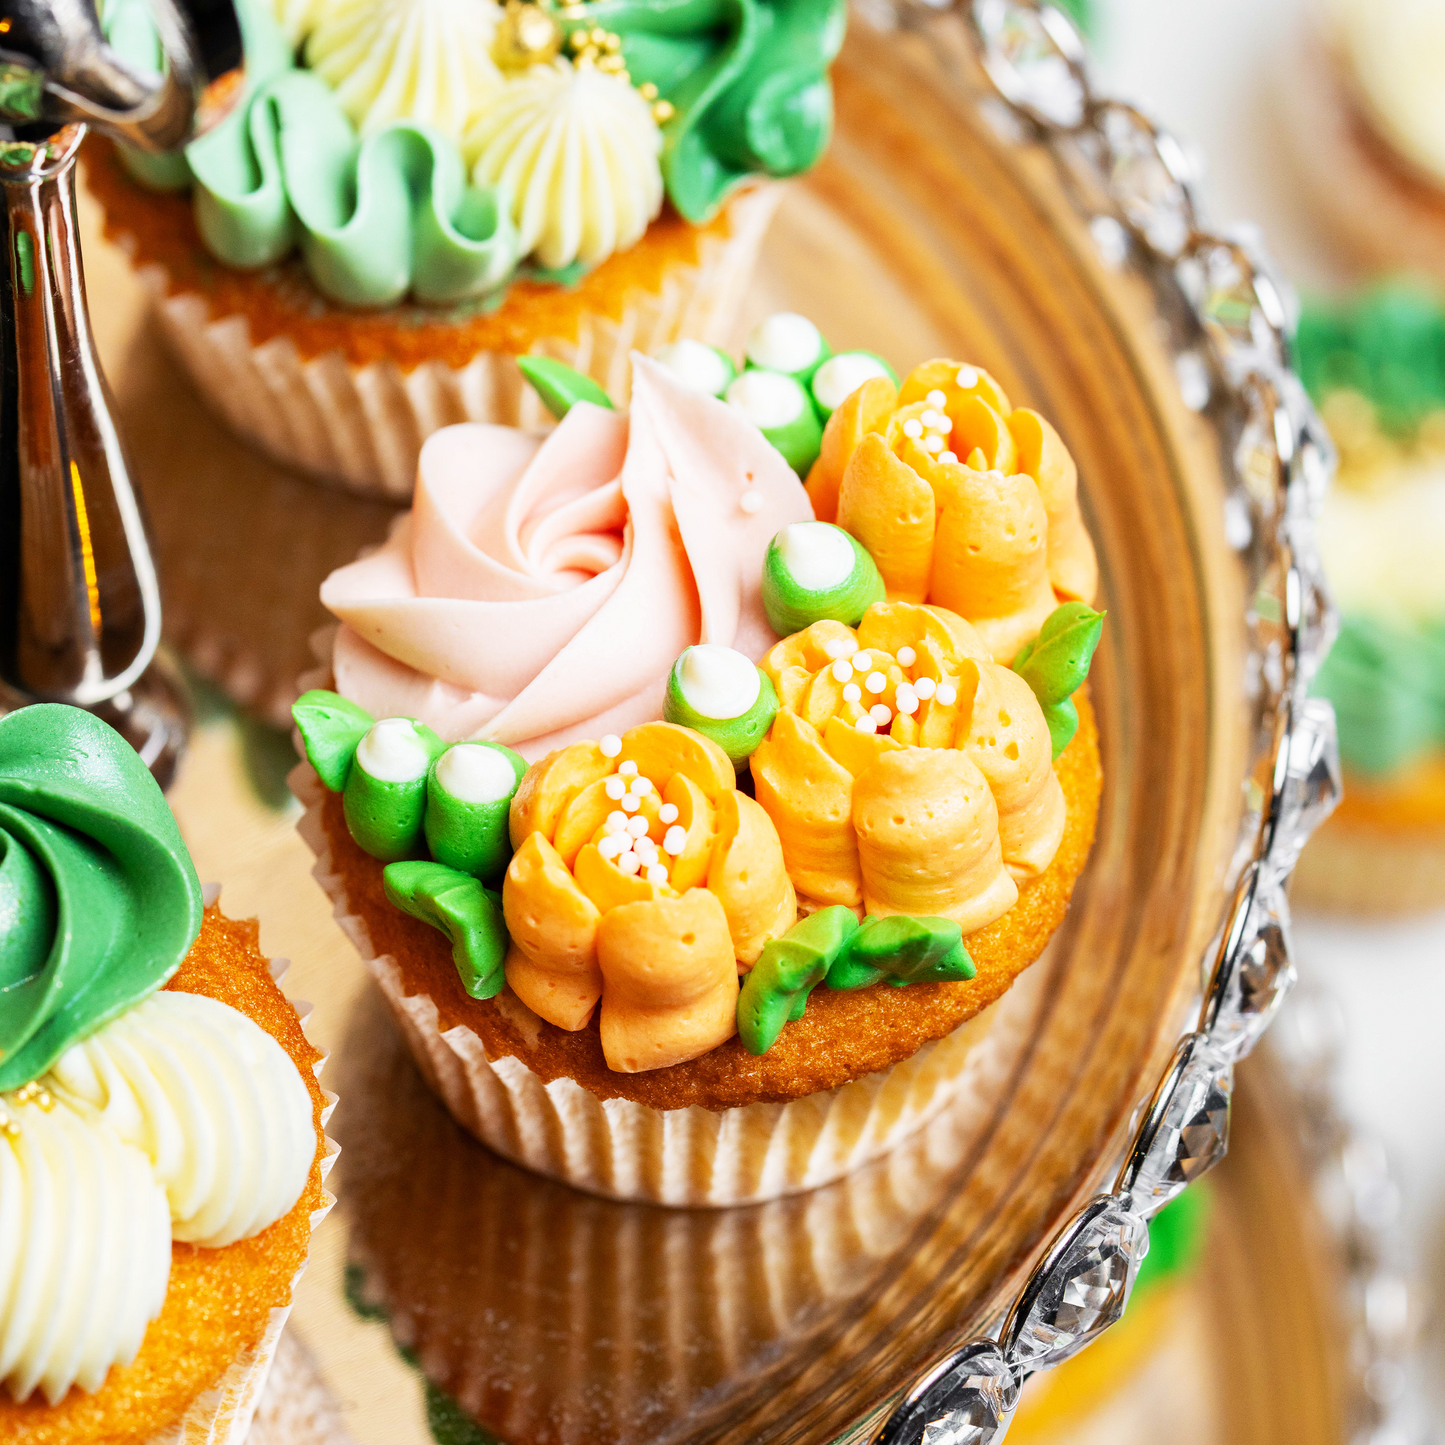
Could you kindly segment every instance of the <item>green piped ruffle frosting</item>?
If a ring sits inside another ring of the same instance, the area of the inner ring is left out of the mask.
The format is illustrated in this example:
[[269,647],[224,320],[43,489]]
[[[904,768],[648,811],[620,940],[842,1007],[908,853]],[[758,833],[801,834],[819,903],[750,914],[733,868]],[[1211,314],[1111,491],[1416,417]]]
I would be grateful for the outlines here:
[[[324,81],[295,66],[293,54],[262,0],[236,0],[245,48],[246,92],[229,116],[178,156],[125,155],[133,175],[154,189],[192,189],[198,225],[208,248],[222,262],[245,270],[270,265],[298,246],[313,281],[326,296],[345,305],[382,308],[410,295],[422,303],[449,304],[486,296],[506,284],[519,263],[516,233],[493,191],[470,184],[458,145],[426,125],[398,121],[361,141]],[[832,132],[832,100],[827,71],[843,40],[846,0],[596,0],[580,23],[618,32],[634,84],[652,83],[676,112],[663,128],[662,172],[669,197],[685,219],[702,224],[748,177],[797,175],[817,162]],[[135,65],[157,70],[161,52],[143,0],[109,0],[105,24],[113,45]]]
[[159,788],[130,746],[111,728],[80,709],[42,703],[0,717],[0,1092],[20,1087],[41,1075],[68,1048],[161,987],[178,967],[201,927],[202,897],[194,867]]
[[[126,156],[133,174],[152,187],[176,189],[192,184],[197,223],[208,249],[221,261],[244,270],[275,263],[298,245],[317,289],[342,304],[369,308],[393,304],[409,294],[422,303],[454,303],[495,291],[512,275],[517,261],[515,231],[493,192],[469,185],[457,146],[429,126],[397,122],[360,141],[329,88],[315,75],[299,70],[276,23],[256,0],[237,0],[246,58],[246,93],[222,122],[175,157]],[[143,19],[145,0],[112,0],[107,19],[113,42],[132,62],[154,68],[159,63],[154,36]]]
[[818,161],[830,137],[833,111],[828,69],[842,42],[847,14],[844,0],[596,0],[586,6],[585,26],[598,25],[621,36],[622,52],[634,83],[652,83],[677,112],[664,128],[663,175],[669,197],[681,215],[698,224],[712,217],[731,190],[755,175],[784,177],[805,171]]

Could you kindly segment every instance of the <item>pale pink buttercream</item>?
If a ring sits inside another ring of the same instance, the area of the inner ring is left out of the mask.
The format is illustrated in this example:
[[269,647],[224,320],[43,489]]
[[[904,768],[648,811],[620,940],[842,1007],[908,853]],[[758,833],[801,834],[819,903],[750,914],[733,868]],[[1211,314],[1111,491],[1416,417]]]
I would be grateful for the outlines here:
[[[328,576],[321,600],[342,622],[332,655],[336,689],[375,715],[418,717],[448,740],[476,737],[506,742],[531,760],[580,737],[598,737],[660,716],[667,673],[678,653],[698,641],[730,645],[757,659],[776,641],[760,604],[761,569],[767,543],[780,528],[813,515],[802,485],[778,453],[735,408],[679,387],[662,367],[636,355],[629,415],[579,403],[544,441],[509,428],[469,424],[438,430],[422,448],[414,504],[380,550]],[[747,493],[756,493],[754,511],[741,505]]]

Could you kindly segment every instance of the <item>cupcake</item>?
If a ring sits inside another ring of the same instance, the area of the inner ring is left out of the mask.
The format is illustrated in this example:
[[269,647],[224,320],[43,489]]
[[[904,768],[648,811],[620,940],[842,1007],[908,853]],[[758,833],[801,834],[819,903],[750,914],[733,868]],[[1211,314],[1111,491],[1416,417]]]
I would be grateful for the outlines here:
[[1445,15],[1433,0],[1327,0],[1284,93],[1297,163],[1316,211],[1337,243],[1353,262],[1369,270],[1408,268],[1445,278],[1445,110],[1438,80],[1445,61]]
[[[154,290],[161,327],[204,396],[240,435],[285,464],[366,493],[408,498],[422,441],[446,423],[538,424],[544,415],[517,373],[516,356],[534,353],[566,361],[625,403],[629,349],[654,350],[683,338],[713,342],[730,329],[777,195],[775,180],[807,170],[826,146],[833,116],[827,69],[843,38],[842,0],[807,8],[766,0],[704,10],[683,1],[581,0],[560,7],[520,0],[332,0],[278,5],[241,0],[245,75],[223,79],[212,99],[231,113],[181,155],[158,159],[93,148],[89,181],[106,214],[107,233],[121,240]],[[143,0],[120,0],[106,9],[111,41],[138,64],[155,65],[159,50]]]
[[944,1106],[1001,995],[1049,942],[1089,851],[1101,787],[1097,734],[1083,685],[1100,630],[1093,549],[1078,515],[1073,462],[1046,420],[1011,403],[984,371],[933,361],[902,383],[874,375],[832,410],[807,486],[738,407],[684,386],[663,366],[637,356],[628,414],[577,401],[546,441],[497,429],[446,428],[423,448],[415,505],[382,549],[328,578],[322,599],[340,620],[327,689],[305,693],[294,711],[309,763],[294,775],[320,880],[379,982],[427,1078],[463,1125],[508,1157],[590,1191],[681,1205],[764,1199],[824,1183],[891,1148]]
[[1314,306],[1302,318],[1299,340],[1302,373],[1318,400],[1342,456],[1338,483],[1329,498],[1318,530],[1323,559],[1341,614],[1340,633],[1314,685],[1335,706],[1345,786],[1342,804],[1306,850],[1294,884],[1297,897],[1322,906],[1376,912],[1445,904],[1445,587],[1438,559],[1445,548],[1445,313],[1434,297],[1394,285],[1337,308]]
[[331,1103],[315,1079],[321,1061],[256,946],[256,925],[235,923],[204,903],[192,864],[157,785],[120,735],[82,710],[38,704],[0,718],[0,1196],[0,1439],[21,1442],[241,1442],[246,1436],[316,1225],[332,1203],[322,1184],[334,1153],[322,1130]]

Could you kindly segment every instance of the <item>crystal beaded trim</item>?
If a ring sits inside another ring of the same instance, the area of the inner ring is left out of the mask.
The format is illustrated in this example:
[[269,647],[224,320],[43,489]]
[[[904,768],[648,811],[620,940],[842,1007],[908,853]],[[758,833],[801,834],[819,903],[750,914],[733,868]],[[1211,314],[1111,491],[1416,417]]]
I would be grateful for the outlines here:
[[1138,1124],[1113,1190],[1089,1203],[1060,1229],[1023,1287],[998,1336],[968,1341],[916,1383],[871,1437],[872,1445],[987,1445],[1004,1437],[1022,1379],[1083,1349],[1122,1315],[1138,1264],[1148,1250],[1148,1218],[1225,1156],[1234,1064],[1256,1045],[1296,980],[1284,887],[1307,838],[1338,803],[1341,774],[1330,705],[1307,697],[1308,684],[1333,639],[1335,624],[1312,531],[1335,468],[1334,449],[1289,364],[1295,301],[1250,228],[1206,229],[1187,148],[1138,108],[1094,92],[1081,37],[1060,9],[1040,0],[900,0],[899,24],[951,10],[968,22],[983,70],[1017,122],[1077,178],[1085,171],[1100,205],[1087,219],[1105,262],[1116,269],[1133,262],[1184,300],[1194,332],[1177,346],[1176,369],[1187,406],[1198,412],[1216,406],[1238,418],[1231,436],[1235,476],[1225,515],[1225,529],[1251,580],[1250,669],[1243,686],[1253,725],[1256,752],[1236,856],[1238,875],[1219,937],[1206,963],[1209,978],[1196,1029],[1182,1040]]

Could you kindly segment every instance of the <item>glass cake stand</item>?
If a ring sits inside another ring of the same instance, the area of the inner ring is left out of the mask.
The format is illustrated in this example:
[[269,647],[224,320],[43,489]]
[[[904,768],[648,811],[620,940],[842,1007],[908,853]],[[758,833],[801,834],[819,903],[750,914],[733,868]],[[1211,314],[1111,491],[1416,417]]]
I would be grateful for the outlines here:
[[[261,916],[263,949],[295,960],[287,988],[315,1002],[311,1033],[332,1055],[323,1081],[343,1097],[330,1128],[344,1149],[332,1182],[341,1203],[321,1232],[292,1317],[360,1445],[421,1445],[430,1438],[414,1369],[426,1376],[439,1420],[472,1419],[509,1445],[656,1445],[685,1440],[787,1444],[865,1439],[890,1402],[953,1344],[998,1321],[1060,1221],[1102,1185],[1200,993],[1200,963],[1230,897],[1242,824],[1260,799],[1260,740],[1273,721],[1241,699],[1266,659],[1250,647],[1257,577],[1227,467],[1244,423],[1212,399],[1179,309],[1122,260],[1121,228],[1085,224],[1074,184],[990,102],[959,23],[944,19],[911,33],[887,11],[857,17],[836,71],[838,135],[826,161],[785,199],[738,327],[784,307],[812,316],[835,346],[877,350],[900,369],[945,354],[986,366],[1011,395],[1052,419],[1076,457],[1109,620],[1091,679],[1107,778],[1094,852],[1055,943],[1005,1001],[974,1090],[896,1155],[827,1190],[755,1208],[689,1214],[589,1199],[498,1160],[458,1131],[424,1090],[309,872],[310,853],[237,765],[237,736],[218,724],[201,728],[172,798],[203,877],[220,879],[228,913]],[[276,718],[307,658],[320,577],[384,534],[393,512],[293,478],[245,450],[204,413],[144,321],[143,288],[88,214],[87,257],[96,327],[155,525],[174,644],[227,691]],[[252,756],[275,744],[248,724]]]

